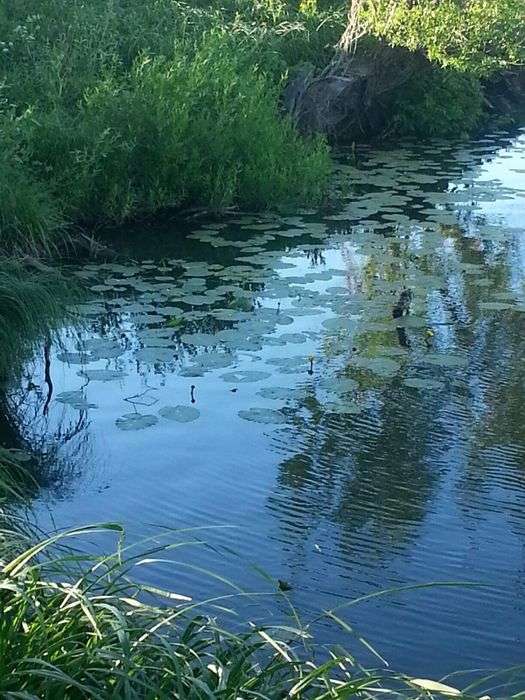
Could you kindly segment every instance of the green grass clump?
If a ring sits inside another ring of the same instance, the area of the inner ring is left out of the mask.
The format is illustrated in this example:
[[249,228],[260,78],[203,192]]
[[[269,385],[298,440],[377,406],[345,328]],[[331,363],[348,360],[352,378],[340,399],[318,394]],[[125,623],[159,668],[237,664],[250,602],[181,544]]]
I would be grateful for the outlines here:
[[[389,673],[364,670],[344,649],[316,645],[311,627],[296,620],[295,625],[236,625],[237,631],[228,630],[219,621],[234,613],[236,596],[249,596],[254,603],[258,596],[239,591],[198,603],[185,596],[134,582],[133,569],[166,557],[183,544],[203,544],[186,530],[183,543],[167,545],[158,542],[148,551],[124,546],[122,529],[117,524],[107,523],[64,532],[14,553],[11,545],[0,563],[0,695],[7,698],[88,699],[122,699],[235,700],[288,698],[326,700],[337,698],[447,698],[443,685]],[[65,544],[72,538],[92,537],[97,533],[118,535],[118,546],[110,556],[89,556]],[[352,632],[332,611],[325,615]],[[471,694],[460,695],[466,699],[477,697],[471,685]],[[285,593],[268,594],[287,600]]]
[[33,348],[49,331],[50,325],[63,316],[67,298],[70,302],[73,291],[59,274],[40,265],[28,267],[27,261],[0,258],[0,380],[4,379],[18,368],[20,364]]
[[232,205],[253,209],[320,201],[330,168],[329,152],[321,138],[303,139],[279,109],[280,86],[291,64],[328,52],[341,18],[306,17],[282,4],[230,3],[226,8],[205,4],[200,7],[170,0],[138,1],[23,0],[0,10],[3,40],[0,55],[0,132],[4,147],[0,160],[0,184],[7,195],[0,200],[0,245],[35,245],[51,242],[67,223],[118,222],[167,207],[201,206],[217,210]]
[[437,137],[456,137],[470,133],[480,126],[484,117],[483,112],[484,96],[480,81],[475,75],[434,67],[419,72],[398,90],[396,97],[391,107],[388,129],[388,133],[403,136],[413,136],[422,138]]

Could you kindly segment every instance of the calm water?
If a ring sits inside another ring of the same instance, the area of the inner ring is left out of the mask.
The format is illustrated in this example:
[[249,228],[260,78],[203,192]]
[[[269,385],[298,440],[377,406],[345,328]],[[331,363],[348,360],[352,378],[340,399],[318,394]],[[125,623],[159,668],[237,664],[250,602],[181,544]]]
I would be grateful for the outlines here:
[[[523,662],[525,649],[525,129],[512,136],[498,132],[475,142],[411,144],[384,151],[365,150],[337,162],[333,206],[328,213],[300,212],[291,217],[235,215],[218,223],[198,219],[121,231],[114,244],[121,256],[107,265],[88,264],[74,272],[88,282],[92,297],[77,309],[78,323],[65,328],[49,355],[50,395],[42,352],[27,366],[23,384],[10,391],[11,414],[20,437],[39,449],[45,486],[35,507],[35,519],[46,529],[110,520],[124,522],[132,540],[157,531],[159,526],[234,525],[198,534],[217,549],[196,545],[176,553],[177,563],[158,563],[137,574],[155,583],[198,598],[226,591],[226,584],[203,575],[197,568],[209,569],[252,591],[272,590],[253,564],[292,584],[291,599],[306,618],[320,610],[387,587],[438,581],[470,581],[491,584],[480,588],[437,588],[376,598],[340,613],[397,668],[436,677],[456,669],[504,667]],[[341,641],[369,661],[363,647],[326,625],[319,632],[326,641]],[[284,600],[246,608],[256,618],[284,613]]]

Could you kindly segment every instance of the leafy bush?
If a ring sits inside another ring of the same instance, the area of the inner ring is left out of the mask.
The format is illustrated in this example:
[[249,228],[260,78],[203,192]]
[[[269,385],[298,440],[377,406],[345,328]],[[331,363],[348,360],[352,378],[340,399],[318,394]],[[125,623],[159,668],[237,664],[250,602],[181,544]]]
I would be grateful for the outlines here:
[[385,39],[393,45],[402,46],[413,51],[424,50],[430,60],[444,67],[472,73],[479,76],[484,76],[496,70],[511,66],[523,65],[525,58],[525,29],[523,0],[416,0],[353,0],[358,9],[364,28],[375,36]]
[[[0,182],[11,182],[8,197],[0,202],[0,220],[3,243],[23,234],[29,241],[59,229],[65,221],[118,221],[164,207],[198,205],[218,209],[235,204],[245,208],[264,208],[292,203],[314,202],[321,197],[330,166],[327,148],[320,138],[302,139],[279,109],[280,83],[293,56],[302,58],[300,47],[308,45],[306,24],[273,26],[271,18],[252,23],[255,10],[241,18],[231,9],[199,8],[167,0],[144,3],[128,0],[117,3],[52,0],[24,0],[4,11],[6,49],[0,55],[0,71],[5,75],[0,112],[0,133],[11,145],[0,158]],[[269,8],[257,10],[257,17],[268,17]],[[285,10],[278,5],[278,19],[283,20]],[[296,36],[295,49],[285,37]]]
[[426,72],[418,74],[399,89],[392,107],[389,128],[390,133],[406,136],[414,136],[423,138],[434,137],[456,137],[470,132],[480,125],[483,113],[483,94],[480,82],[476,77],[456,71],[437,68],[431,68]]

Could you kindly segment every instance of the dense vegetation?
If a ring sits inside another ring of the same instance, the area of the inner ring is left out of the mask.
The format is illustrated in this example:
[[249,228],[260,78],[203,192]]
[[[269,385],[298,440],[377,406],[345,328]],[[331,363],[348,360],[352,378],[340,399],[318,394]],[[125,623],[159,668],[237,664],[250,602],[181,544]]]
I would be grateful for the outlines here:
[[[280,115],[278,106],[281,78],[293,56],[295,35],[308,32],[306,25],[290,27],[259,17],[211,8],[201,9],[170,0],[143,3],[129,0],[124,2],[47,0],[4,6],[1,19],[4,41],[0,59],[0,129],[2,136],[0,180],[3,193],[0,214],[3,239],[16,239],[19,233],[32,242],[59,232],[66,222],[92,223],[118,221],[165,207],[202,206],[218,209],[234,204],[247,208],[264,208],[278,204],[319,201],[330,168],[327,148],[319,138],[303,139],[295,132],[289,119]],[[317,50],[318,36],[308,52]]]
[[493,71],[523,65],[525,58],[525,23],[523,19],[523,2],[516,0],[352,0],[362,31],[384,39],[393,45],[402,46],[413,51],[421,50],[433,61],[442,67],[480,76],[490,75]]
[[[300,202],[317,203],[322,198],[330,166],[327,146],[320,137],[301,138],[278,106],[284,79],[296,66],[308,62],[322,68],[330,62],[347,20],[345,3],[307,1],[286,3],[281,0],[231,0],[226,5],[160,0],[149,2],[94,0],[87,4],[78,0],[23,0],[0,7],[0,190],[0,224],[3,246],[29,245],[34,249],[60,235],[66,225],[117,222],[168,207],[202,206],[217,210],[234,204],[249,210]],[[479,124],[483,103],[478,77],[523,61],[524,25],[520,0],[372,1],[353,0],[352,9],[366,41],[381,39],[426,54],[438,68],[400,91],[386,129],[390,134],[447,135],[469,131]]]

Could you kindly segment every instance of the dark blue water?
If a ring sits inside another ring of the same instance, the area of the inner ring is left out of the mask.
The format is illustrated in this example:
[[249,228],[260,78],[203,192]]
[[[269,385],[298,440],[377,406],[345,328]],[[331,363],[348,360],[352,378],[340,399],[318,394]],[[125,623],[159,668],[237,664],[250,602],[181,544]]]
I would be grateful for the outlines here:
[[[22,441],[38,450],[43,487],[35,504],[35,520],[46,529],[110,520],[125,523],[130,541],[159,532],[159,527],[228,526],[186,535],[163,531],[167,540],[201,539],[217,550],[198,543],[170,554],[171,562],[158,562],[137,569],[138,577],[198,599],[228,591],[227,584],[200,571],[209,570],[252,592],[276,590],[252,565],[291,583],[290,600],[306,621],[322,610],[382,589],[432,582],[477,582],[484,587],[439,587],[385,595],[339,611],[397,670],[436,678],[457,669],[508,667],[523,662],[525,618],[525,130],[514,134],[496,133],[468,143],[407,144],[387,151],[362,150],[355,161],[343,155],[334,169],[333,206],[325,212],[303,211],[287,216],[238,213],[216,222],[197,219],[137,226],[112,237],[120,257],[107,264],[92,263],[75,270],[93,291],[50,351],[51,393],[45,380],[43,354],[38,352],[9,398],[11,416]],[[256,619],[286,614],[285,600],[244,601],[228,602]],[[372,658],[361,642],[324,622],[318,631],[322,640],[343,642],[367,663]]]

